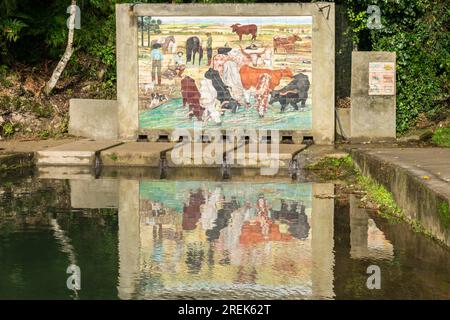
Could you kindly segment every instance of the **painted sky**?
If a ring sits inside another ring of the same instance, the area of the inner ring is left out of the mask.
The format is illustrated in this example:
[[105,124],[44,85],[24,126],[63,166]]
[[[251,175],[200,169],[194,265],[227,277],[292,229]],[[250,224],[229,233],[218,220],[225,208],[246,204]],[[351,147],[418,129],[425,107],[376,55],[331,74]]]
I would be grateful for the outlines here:
[[178,17],[152,17],[155,19],[161,19],[163,23],[186,24],[205,24],[226,25],[228,26],[235,23],[248,24],[250,23],[260,25],[274,24],[281,25],[293,25],[312,24],[312,16],[276,16],[266,17],[244,16],[180,16]]

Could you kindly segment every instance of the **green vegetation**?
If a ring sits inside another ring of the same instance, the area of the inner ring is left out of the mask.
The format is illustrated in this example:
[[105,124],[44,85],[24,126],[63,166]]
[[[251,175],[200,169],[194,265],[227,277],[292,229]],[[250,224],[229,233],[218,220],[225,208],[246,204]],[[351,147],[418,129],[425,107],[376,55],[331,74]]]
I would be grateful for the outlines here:
[[321,178],[328,180],[335,180],[340,179],[345,180],[355,176],[356,172],[353,162],[350,156],[344,156],[346,157],[338,158],[326,157],[321,159],[317,162],[306,166],[306,169],[309,170],[317,171]]
[[109,158],[113,161],[117,161],[118,159],[117,155],[114,153],[113,153],[109,155]]
[[450,213],[449,206],[448,202],[444,201],[442,201],[442,202],[439,206],[439,214],[441,221],[441,222],[445,229],[449,228],[450,226]]
[[[423,113],[429,120],[436,121],[442,120],[449,116],[448,108],[450,95],[449,85],[450,53],[450,35],[449,31],[450,3],[446,0],[377,0],[344,0],[348,7],[348,13],[354,42],[359,50],[392,51],[397,52],[397,131],[401,133],[414,126],[419,115]],[[366,13],[368,5],[379,5],[381,12],[382,29],[368,29],[366,25],[369,14]]]
[[440,146],[445,147],[450,147],[450,125],[449,127],[441,128],[436,129],[436,130],[433,135],[432,139],[434,143]]
[[386,218],[401,218],[402,216],[401,211],[396,204],[392,194],[383,186],[377,183],[370,178],[363,176],[358,172],[358,173],[355,179],[358,187],[362,189],[367,193],[364,200],[377,204],[379,208],[379,212]]

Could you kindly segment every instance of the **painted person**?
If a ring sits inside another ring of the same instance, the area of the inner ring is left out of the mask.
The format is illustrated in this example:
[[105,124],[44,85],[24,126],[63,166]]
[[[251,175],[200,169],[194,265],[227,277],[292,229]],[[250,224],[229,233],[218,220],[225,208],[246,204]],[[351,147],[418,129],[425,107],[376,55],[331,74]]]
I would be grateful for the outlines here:
[[207,40],[206,46],[207,52],[207,65],[210,66],[211,64],[213,50],[212,47],[212,42],[213,40],[210,32],[208,32],[207,34],[206,32]]
[[152,45],[151,57],[152,61],[152,82],[154,82],[157,75],[158,86],[159,85],[161,85],[161,73],[162,63],[164,56],[160,49],[161,49],[161,44],[157,43],[156,43]]
[[186,66],[183,57],[183,52],[179,51],[175,56],[174,54],[175,70],[177,73],[178,77],[181,77],[182,75],[182,74],[186,68]]

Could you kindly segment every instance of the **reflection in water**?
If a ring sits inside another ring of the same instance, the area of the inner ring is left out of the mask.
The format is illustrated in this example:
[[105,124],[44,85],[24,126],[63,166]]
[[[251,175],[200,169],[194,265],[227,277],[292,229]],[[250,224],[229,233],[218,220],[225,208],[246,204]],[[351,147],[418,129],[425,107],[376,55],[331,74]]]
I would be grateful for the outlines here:
[[[394,225],[359,207],[359,200],[351,194],[348,198],[318,197],[314,195],[333,195],[334,184],[279,182],[261,183],[168,180],[94,179],[84,177],[70,181],[24,179],[0,186],[0,298],[74,298],[73,292],[66,288],[66,269],[75,259],[82,272],[82,290],[78,292],[79,298],[162,299],[212,298],[225,299],[278,299],[345,298],[353,299],[382,298],[387,299],[450,298],[449,251],[421,235],[414,233],[404,224]],[[382,287],[379,291],[366,289],[367,266],[377,264],[382,271]]]
[[[135,285],[139,288],[136,294],[148,298],[163,298],[168,296],[234,298],[253,296],[263,298],[279,297],[292,298],[302,298],[312,295],[311,221],[312,184],[265,184],[165,181],[141,181],[140,186],[140,226],[140,275]],[[332,271],[332,264],[326,268]]]

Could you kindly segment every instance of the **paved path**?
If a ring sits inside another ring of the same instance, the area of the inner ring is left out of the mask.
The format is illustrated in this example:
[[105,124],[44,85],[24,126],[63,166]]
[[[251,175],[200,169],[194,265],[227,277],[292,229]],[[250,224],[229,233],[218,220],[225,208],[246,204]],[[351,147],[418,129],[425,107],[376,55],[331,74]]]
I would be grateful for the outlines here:
[[397,148],[369,147],[364,147],[360,146],[356,148],[368,154],[374,156],[384,161],[389,162],[414,173],[419,177],[425,180],[440,179],[450,184],[450,148]]
[[11,153],[27,153],[34,152],[38,151],[68,143],[77,140],[74,138],[68,138],[66,139],[59,139],[37,140],[12,140],[0,141],[0,154]]

